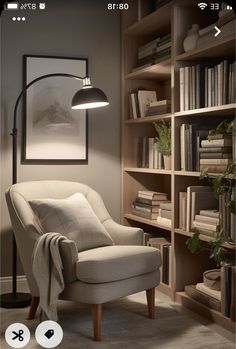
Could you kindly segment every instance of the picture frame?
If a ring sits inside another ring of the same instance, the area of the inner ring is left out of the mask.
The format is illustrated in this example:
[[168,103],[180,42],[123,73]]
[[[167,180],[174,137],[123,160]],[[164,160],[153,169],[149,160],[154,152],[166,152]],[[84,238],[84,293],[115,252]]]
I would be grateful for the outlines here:
[[[64,164],[88,164],[88,123],[87,110],[75,110],[71,109],[71,102],[74,95],[82,86],[82,82],[76,79],[65,77],[50,77],[39,81],[30,87],[25,94],[23,108],[23,141],[21,163]],[[23,55],[24,87],[31,81],[42,75],[57,73],[64,73],[84,77],[88,76],[88,59],[84,58],[78,58],[37,55]]]

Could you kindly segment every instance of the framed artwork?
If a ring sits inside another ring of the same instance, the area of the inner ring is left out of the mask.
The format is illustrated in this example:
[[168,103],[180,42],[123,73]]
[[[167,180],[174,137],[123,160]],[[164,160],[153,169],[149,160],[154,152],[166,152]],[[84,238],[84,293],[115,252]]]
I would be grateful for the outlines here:
[[[22,163],[82,163],[86,164],[88,161],[88,133],[87,110],[75,110],[71,109],[71,102],[74,95],[82,86],[82,81],[67,77],[50,77],[39,81],[28,88],[24,98],[23,148],[22,157]],[[40,76],[55,73],[65,73],[83,77],[88,75],[88,59],[42,56],[24,55],[24,86]]]

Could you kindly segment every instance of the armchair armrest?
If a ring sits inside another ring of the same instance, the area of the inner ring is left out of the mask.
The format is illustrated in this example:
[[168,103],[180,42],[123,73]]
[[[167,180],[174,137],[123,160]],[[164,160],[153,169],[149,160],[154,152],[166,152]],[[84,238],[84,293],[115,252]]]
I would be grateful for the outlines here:
[[110,234],[113,240],[116,245],[143,245],[144,243],[144,233],[142,229],[140,228],[125,226],[117,223],[111,219],[109,219],[102,223],[109,234]]
[[78,253],[76,245],[74,241],[70,240],[66,240],[60,241],[60,244],[59,249],[62,261],[63,269],[63,274],[65,282],[66,283],[70,283],[76,280],[77,280],[76,273],[76,263],[78,260]]

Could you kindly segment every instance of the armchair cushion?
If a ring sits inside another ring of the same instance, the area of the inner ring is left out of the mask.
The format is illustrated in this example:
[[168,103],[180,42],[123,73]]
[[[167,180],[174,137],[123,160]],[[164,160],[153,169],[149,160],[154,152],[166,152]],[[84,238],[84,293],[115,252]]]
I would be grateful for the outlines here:
[[64,199],[37,199],[29,201],[30,204],[33,210],[38,217],[44,233],[51,232],[56,232],[65,236],[76,243],[78,251],[82,251],[102,246],[113,245],[113,240],[107,232],[104,227],[95,214],[89,203],[83,194],[79,193],[75,193],[74,195]]
[[161,260],[160,251],[155,248],[144,246],[108,246],[89,250],[79,253],[79,259],[76,264],[76,270],[77,278],[82,281],[88,283],[103,283],[121,280],[153,272],[159,268],[161,264]]

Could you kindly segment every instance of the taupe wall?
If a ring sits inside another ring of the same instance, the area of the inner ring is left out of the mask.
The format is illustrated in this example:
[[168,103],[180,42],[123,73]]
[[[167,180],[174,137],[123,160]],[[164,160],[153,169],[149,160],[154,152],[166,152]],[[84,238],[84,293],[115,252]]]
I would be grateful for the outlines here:
[[[28,54],[73,57],[85,57],[89,59],[89,73],[95,86],[99,86],[106,92],[110,102],[110,107],[89,111],[89,165],[22,165],[18,162],[18,182],[22,181],[46,179],[57,179],[77,181],[88,184],[101,194],[110,213],[116,220],[120,220],[120,18],[118,12],[106,10],[106,0],[49,0],[45,3],[48,8],[44,11],[31,11],[24,14],[27,20],[23,23],[12,22],[11,18],[13,13],[6,10],[1,19],[1,92],[1,174],[1,236],[2,240],[1,251],[2,276],[11,275],[10,259],[11,243],[9,232],[10,224],[6,207],[4,193],[11,183],[11,139],[9,135],[12,125],[13,104],[22,87],[22,54]],[[19,121],[19,133],[21,133],[21,126]],[[22,274],[21,268],[18,273]]]

